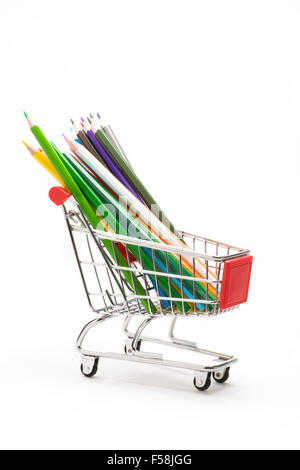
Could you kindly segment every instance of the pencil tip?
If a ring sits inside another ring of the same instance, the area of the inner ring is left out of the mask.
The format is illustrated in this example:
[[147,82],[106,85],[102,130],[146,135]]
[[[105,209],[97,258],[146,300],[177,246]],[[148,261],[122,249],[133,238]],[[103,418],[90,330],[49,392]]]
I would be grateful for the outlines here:
[[36,154],[35,153],[35,149],[29,145],[24,141],[22,141],[25,146],[31,154],[32,155]]
[[34,124],[31,119],[25,111],[24,110],[24,114],[26,118],[28,124],[30,128],[34,127]]
[[66,134],[62,134],[63,138],[65,139],[68,144],[69,144],[70,141],[69,140],[65,135]]

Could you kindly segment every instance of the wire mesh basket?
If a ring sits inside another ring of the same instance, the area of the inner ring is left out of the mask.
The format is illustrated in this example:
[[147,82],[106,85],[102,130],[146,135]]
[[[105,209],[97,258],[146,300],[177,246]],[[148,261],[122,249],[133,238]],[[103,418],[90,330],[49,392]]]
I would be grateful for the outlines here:
[[[115,314],[179,315],[183,313],[187,315],[215,315],[238,307],[242,299],[234,305],[230,305],[224,301],[224,269],[229,261],[248,261],[249,250],[242,249],[234,246],[185,232],[180,232],[188,248],[180,248],[161,243],[150,242],[130,237],[110,233],[93,229],[88,222],[77,205],[73,203],[73,208],[68,209],[65,204],[63,208],[89,304],[93,312]],[[125,271],[129,272],[132,278],[137,278],[145,293],[138,294],[134,281],[130,287],[124,276]],[[153,270],[145,269],[143,255],[145,251],[152,260]],[[131,252],[132,245],[138,246],[138,256],[133,256]],[[175,271],[172,267],[171,256],[179,261]],[[103,240],[108,240],[111,244],[112,249],[109,254]],[[160,287],[162,278],[166,287],[167,292],[162,293]],[[120,253],[129,266],[120,265]],[[199,264],[202,269],[202,277],[197,272],[197,268]],[[247,288],[246,283],[242,290]],[[247,300],[244,295],[243,301]]]

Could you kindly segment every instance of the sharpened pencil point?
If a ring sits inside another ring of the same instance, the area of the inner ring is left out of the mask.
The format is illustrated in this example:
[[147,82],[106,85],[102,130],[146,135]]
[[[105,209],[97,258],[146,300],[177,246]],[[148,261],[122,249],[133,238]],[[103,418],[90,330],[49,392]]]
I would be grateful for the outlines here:
[[31,155],[34,155],[35,153],[35,149],[29,145],[24,141],[22,141],[26,148],[27,148]]
[[24,114],[26,118],[28,124],[31,130],[32,127],[34,127],[34,124],[26,112],[24,112]]
[[69,145],[70,141],[65,135],[66,134],[62,134],[63,137]]
[[75,153],[76,153],[76,146],[77,144],[73,141],[69,139],[63,134],[62,135],[64,139],[65,139],[71,150]]

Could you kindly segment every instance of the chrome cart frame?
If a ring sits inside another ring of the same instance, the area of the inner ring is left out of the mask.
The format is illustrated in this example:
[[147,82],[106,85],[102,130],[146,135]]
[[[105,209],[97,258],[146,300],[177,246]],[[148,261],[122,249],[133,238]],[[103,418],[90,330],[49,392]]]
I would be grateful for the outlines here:
[[[209,239],[182,232],[182,237],[189,248],[151,242],[93,229],[72,197],[69,196],[59,202],[53,201],[62,207],[86,294],[91,310],[97,314],[96,318],[86,324],[80,333],[76,343],[76,347],[81,356],[81,371],[86,377],[91,377],[97,373],[99,358],[117,359],[185,369],[193,371],[195,387],[199,390],[205,390],[211,385],[211,376],[216,382],[223,383],[229,378],[229,369],[238,359],[234,356],[199,348],[196,343],[176,337],[174,332],[177,319],[187,317],[213,316],[237,308],[240,301],[235,301],[227,307],[224,303],[222,282],[226,263],[231,262],[237,263],[250,258],[249,251]],[[125,337],[124,353],[98,351],[86,349],[83,345],[86,336],[95,326],[121,315],[124,316],[123,330]],[[163,354],[143,351],[141,346],[147,342],[182,349],[199,354],[204,359],[196,363],[165,359]],[[157,269],[150,271],[144,268],[141,252],[146,249],[151,250],[155,266],[156,249],[166,254],[167,273]],[[144,335],[145,329],[156,320],[163,317],[170,317],[169,335],[167,340]],[[195,295],[195,285],[201,281],[206,291],[206,298],[195,297],[187,299],[184,289],[184,280],[192,281]],[[135,288],[130,287],[124,278],[125,269],[143,285],[145,295],[138,294]],[[162,294],[157,287],[160,276],[165,276],[170,286],[169,296]],[[180,274],[175,274],[170,269],[168,259],[169,254],[177,257],[180,267]],[[122,247],[129,267],[119,264],[115,251]],[[200,279],[197,274],[194,260],[200,261],[205,268],[206,276]],[[132,259],[128,247],[133,244],[139,246],[140,259]],[[180,282],[181,297],[172,295],[171,282]],[[142,320],[137,329],[129,330],[132,318],[138,314]],[[193,268],[192,277],[187,277],[182,273],[187,260]],[[108,253],[105,247],[104,240],[109,240],[115,256]],[[189,304],[190,310],[184,314],[178,307],[178,302],[184,305]],[[145,307],[145,301],[155,306],[156,310],[149,313]],[[214,292],[213,299],[210,291]],[[210,361],[204,358],[210,357]]]

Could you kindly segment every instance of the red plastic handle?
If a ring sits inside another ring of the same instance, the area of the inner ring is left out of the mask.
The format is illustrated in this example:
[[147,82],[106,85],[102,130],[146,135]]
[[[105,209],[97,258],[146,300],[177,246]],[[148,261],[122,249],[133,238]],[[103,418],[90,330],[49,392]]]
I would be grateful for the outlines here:
[[64,203],[71,195],[71,193],[64,188],[59,186],[55,187],[52,187],[49,191],[49,196],[50,200],[58,206]]
[[253,257],[249,255],[230,260],[224,262],[224,268],[220,301],[220,310],[222,310],[246,302],[248,297],[249,284],[250,280],[252,263]]

